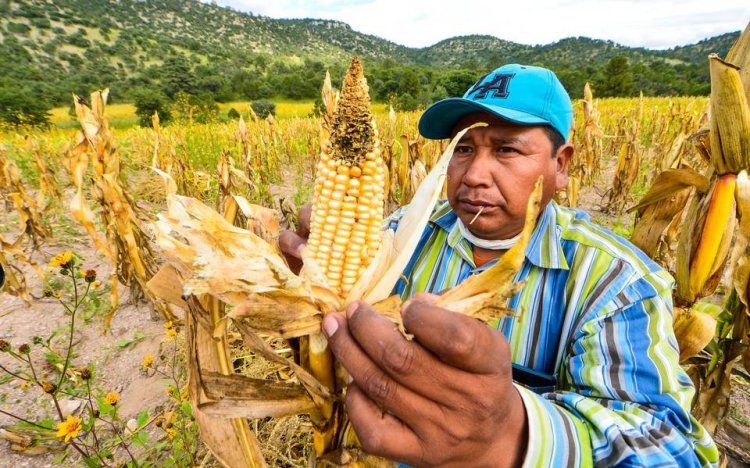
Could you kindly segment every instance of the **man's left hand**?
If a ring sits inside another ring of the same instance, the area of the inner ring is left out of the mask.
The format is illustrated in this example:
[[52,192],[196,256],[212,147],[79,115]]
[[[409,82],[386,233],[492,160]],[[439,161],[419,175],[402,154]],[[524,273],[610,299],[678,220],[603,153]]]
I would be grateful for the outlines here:
[[332,351],[351,376],[346,397],[347,411],[365,452],[418,466],[520,466],[525,454],[528,435],[525,411],[521,397],[512,384],[509,345],[499,332],[474,319],[434,306],[428,300],[414,298],[402,308],[404,327],[415,339],[409,340],[401,334],[394,323],[379,315],[368,305],[362,302],[351,304],[346,317],[337,313],[329,314],[323,323]]

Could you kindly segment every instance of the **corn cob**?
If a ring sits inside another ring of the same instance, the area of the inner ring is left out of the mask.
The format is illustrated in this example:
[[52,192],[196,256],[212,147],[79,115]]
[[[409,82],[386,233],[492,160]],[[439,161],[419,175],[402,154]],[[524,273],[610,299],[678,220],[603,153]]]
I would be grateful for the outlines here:
[[[716,272],[726,257],[728,249],[720,255],[723,240],[727,241],[731,238],[734,226],[735,208],[734,197],[736,181],[736,175],[729,173],[721,176],[716,181],[708,206],[705,221],[698,245],[690,261],[690,290],[692,294],[700,294],[706,282],[712,274]],[[733,229],[727,233],[726,229],[729,224]]]
[[385,175],[385,169],[380,157],[380,146],[376,127],[369,109],[370,100],[367,86],[359,60],[354,58],[344,80],[341,95],[334,114],[329,137],[321,142],[321,152],[315,184],[307,258],[314,260],[317,268],[324,276],[329,286],[343,296],[347,294],[373,259],[380,245],[382,228]]
[[714,173],[712,190],[695,198],[686,219],[692,223],[692,229],[684,230],[678,248],[682,254],[678,256],[676,276],[678,300],[690,304],[698,297],[711,294],[718,284],[726,262],[737,218],[735,198],[737,174],[748,166],[750,151],[750,110],[737,67],[712,54],[709,58],[712,86],[711,94],[710,147],[710,159]]

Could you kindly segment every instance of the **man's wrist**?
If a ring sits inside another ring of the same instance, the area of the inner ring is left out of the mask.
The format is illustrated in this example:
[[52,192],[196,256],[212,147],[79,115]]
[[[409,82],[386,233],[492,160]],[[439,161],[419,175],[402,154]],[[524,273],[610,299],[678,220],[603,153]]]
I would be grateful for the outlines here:
[[528,423],[527,413],[523,399],[519,391],[514,384],[511,398],[514,401],[510,405],[508,417],[504,426],[504,430],[499,434],[490,450],[487,451],[483,461],[487,462],[481,466],[521,467],[525,460],[529,438]]

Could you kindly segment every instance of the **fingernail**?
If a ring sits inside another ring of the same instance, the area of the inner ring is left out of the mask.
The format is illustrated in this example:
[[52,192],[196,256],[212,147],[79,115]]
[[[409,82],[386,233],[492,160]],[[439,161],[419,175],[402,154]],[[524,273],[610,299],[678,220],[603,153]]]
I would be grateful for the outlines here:
[[353,382],[353,378],[350,373],[347,377],[347,384],[351,384]]
[[347,306],[346,311],[347,317],[351,318],[356,312],[359,306],[358,302],[353,302]]
[[336,332],[339,326],[337,321],[332,315],[327,315],[323,320],[323,328],[327,336],[330,337]]

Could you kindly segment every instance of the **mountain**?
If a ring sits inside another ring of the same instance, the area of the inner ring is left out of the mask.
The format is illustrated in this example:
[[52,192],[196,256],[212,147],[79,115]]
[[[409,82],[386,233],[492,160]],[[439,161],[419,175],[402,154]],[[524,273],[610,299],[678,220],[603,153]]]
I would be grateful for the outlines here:
[[[53,104],[68,102],[71,91],[85,95],[96,87],[110,86],[115,99],[132,100],[140,90],[159,90],[170,100],[179,91],[220,100],[273,97],[304,98],[316,97],[326,69],[339,78],[352,54],[362,57],[376,99],[399,99],[402,108],[428,103],[446,93],[454,93],[491,68],[507,62],[521,62],[545,65],[556,71],[574,96],[580,94],[584,81],[602,82],[607,65],[614,57],[625,57],[636,88],[625,91],[631,94],[705,94],[708,88],[707,53],[725,54],[740,32],[729,33],[689,45],[663,51],[626,47],[612,42],[581,37],[563,39],[553,44],[529,46],[487,36],[452,37],[424,49],[409,48],[375,36],[363,34],[338,21],[311,19],[274,19],[190,0],[0,0],[0,93],[30,93]],[[610,91],[600,87],[604,96]]]

